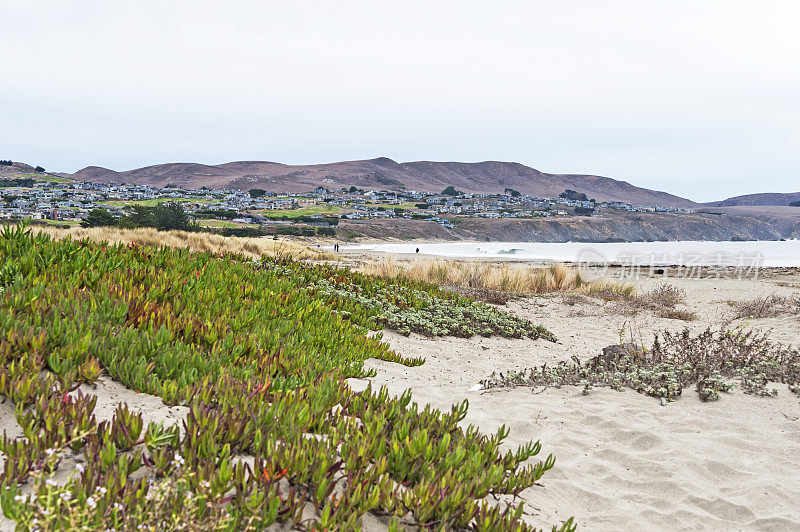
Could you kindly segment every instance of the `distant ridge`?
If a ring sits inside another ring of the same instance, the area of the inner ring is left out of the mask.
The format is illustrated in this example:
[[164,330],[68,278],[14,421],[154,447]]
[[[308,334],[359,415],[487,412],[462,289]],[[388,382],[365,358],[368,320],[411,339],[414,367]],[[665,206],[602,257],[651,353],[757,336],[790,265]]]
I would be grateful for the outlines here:
[[70,176],[78,181],[127,183],[160,186],[168,184],[194,188],[205,186],[212,188],[231,188],[243,190],[258,188],[279,192],[305,192],[320,186],[333,189],[354,187],[377,190],[416,190],[430,192],[439,192],[451,185],[460,190],[477,193],[503,193],[506,188],[512,188],[524,194],[546,197],[555,197],[566,189],[575,190],[599,201],[618,201],[641,205],[656,205],[668,207],[694,207],[696,202],[667,193],[634,186],[627,182],[594,175],[548,174],[518,163],[491,161],[473,163],[420,161],[400,163],[384,157],[374,159],[307,165],[292,165],[263,161],[241,161],[215,165],[192,163],[166,163],[125,171],[116,171],[92,165]]
[[737,206],[788,206],[794,202],[800,201],[800,191],[793,193],[761,193],[738,196],[719,201],[707,203],[707,205],[720,207]]

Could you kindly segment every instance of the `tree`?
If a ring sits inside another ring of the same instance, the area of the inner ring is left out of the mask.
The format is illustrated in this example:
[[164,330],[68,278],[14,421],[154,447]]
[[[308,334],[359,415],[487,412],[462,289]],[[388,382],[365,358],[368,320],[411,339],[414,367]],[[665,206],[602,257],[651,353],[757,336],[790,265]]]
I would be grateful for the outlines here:
[[521,197],[521,193],[518,191],[512,188],[505,188],[504,193],[512,197]]
[[795,207],[800,207],[800,201],[794,201],[796,202],[792,202],[788,205]]
[[81,223],[81,227],[92,227],[113,226],[117,225],[117,221],[111,213],[106,208],[94,208]]
[[0,160],[0,165],[8,166],[12,166],[12,164],[13,164],[11,160]]
[[127,228],[151,227],[161,230],[177,230],[192,231],[197,230],[197,226],[191,222],[182,204],[177,202],[169,202],[150,207],[139,205],[134,205],[130,207],[130,214],[121,218],[118,225]]
[[155,228],[159,230],[189,230],[193,229],[192,225],[186,212],[182,205],[177,202],[171,202],[158,205],[152,208]]
[[131,208],[132,212],[128,215],[120,219],[119,225],[126,228],[155,227],[155,220],[152,209],[141,205],[132,205]]
[[567,189],[559,195],[560,198],[567,199],[574,201],[589,201],[588,197],[584,193],[580,193],[571,189]]
[[451,185],[447,187],[442,191],[443,196],[444,195],[453,196],[457,196],[461,194],[462,194],[462,192],[456,189]]
[[257,198],[265,196],[267,191],[265,189],[255,188],[254,188],[249,190],[249,195],[250,193],[251,198]]
[[45,172],[45,168],[44,168],[40,166],[36,166],[34,170],[34,171],[38,173],[41,173]]

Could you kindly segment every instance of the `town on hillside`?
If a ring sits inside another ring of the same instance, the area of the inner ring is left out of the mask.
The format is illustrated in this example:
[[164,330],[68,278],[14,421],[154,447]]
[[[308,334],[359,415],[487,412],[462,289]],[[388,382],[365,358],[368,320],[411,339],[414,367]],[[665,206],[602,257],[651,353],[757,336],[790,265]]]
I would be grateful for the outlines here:
[[[98,217],[89,215],[101,213],[109,220],[118,220],[129,215],[137,207],[150,207],[179,204],[191,222],[197,226],[213,229],[262,228],[273,227],[278,234],[336,234],[330,229],[341,220],[387,219],[393,218],[423,220],[449,227],[460,217],[493,219],[502,218],[526,219],[571,216],[603,217],[612,212],[673,213],[693,213],[693,209],[614,202],[597,202],[578,191],[566,190],[557,197],[544,198],[525,195],[508,188],[498,194],[480,194],[460,191],[451,186],[438,193],[407,191],[366,190],[353,187],[335,190],[319,187],[304,193],[278,193],[261,189],[252,189],[248,191],[206,188],[191,189],[169,184],[163,187],[143,185],[79,182],[42,173],[34,173],[28,176],[0,179],[0,219],[30,219],[58,225],[96,225]],[[304,226],[307,231],[298,233],[297,226]]]

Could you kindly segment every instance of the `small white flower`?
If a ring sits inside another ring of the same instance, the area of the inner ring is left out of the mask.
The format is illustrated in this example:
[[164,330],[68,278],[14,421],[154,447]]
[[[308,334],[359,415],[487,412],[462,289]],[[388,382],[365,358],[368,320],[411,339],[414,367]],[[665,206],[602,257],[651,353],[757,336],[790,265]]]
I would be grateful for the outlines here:
[[71,493],[68,489],[67,491],[61,493],[59,496],[62,500],[67,500],[71,499],[72,494]]
[[210,483],[208,481],[204,480],[200,482],[200,486],[203,488],[208,488],[210,487]]
[[77,464],[76,466],[76,470],[80,473],[83,473],[85,470],[85,466],[81,464]]
[[47,449],[46,448],[45,453],[47,456],[51,456],[53,455],[55,451],[52,449]]
[[107,492],[106,488],[102,486],[97,486],[96,491],[98,491],[103,495],[105,495]]
[[96,508],[97,504],[93,497],[89,497],[88,499],[87,497],[86,503],[89,507],[93,509]]
[[51,478],[48,478],[45,482],[46,485],[53,487],[57,486],[57,482]]
[[17,495],[14,497],[15,501],[23,503],[27,502],[27,495],[23,494],[19,494],[21,495]]

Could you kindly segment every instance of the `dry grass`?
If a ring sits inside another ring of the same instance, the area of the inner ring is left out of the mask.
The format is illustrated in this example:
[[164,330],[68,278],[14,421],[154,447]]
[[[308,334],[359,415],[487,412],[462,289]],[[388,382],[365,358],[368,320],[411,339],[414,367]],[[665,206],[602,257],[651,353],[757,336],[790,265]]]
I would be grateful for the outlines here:
[[87,239],[94,242],[121,243],[148,246],[165,246],[177,248],[188,248],[193,252],[210,251],[216,253],[234,253],[255,258],[264,256],[302,260],[326,260],[336,258],[333,254],[320,249],[316,249],[288,240],[274,240],[270,238],[253,238],[227,237],[213,234],[178,231],[158,231],[152,228],[124,229],[109,227],[83,228],[65,228],[49,226],[32,226],[33,232],[45,232],[58,240],[70,237],[74,239]]
[[361,265],[360,269],[363,273],[387,277],[396,277],[400,275],[416,280],[423,281],[462,291],[480,299],[495,299],[491,302],[504,302],[501,294],[533,295],[569,291],[585,293],[589,295],[600,297],[604,294],[614,294],[614,299],[633,296],[633,286],[606,281],[585,281],[574,268],[561,264],[554,264],[548,267],[540,267],[518,264],[447,260],[442,259],[418,260],[407,262],[399,261],[392,257],[387,257],[377,261],[368,262]]
[[752,300],[738,301],[727,301],[728,305],[732,307],[733,311],[732,319],[752,319],[774,317],[784,314],[800,314],[800,296],[796,296],[786,297],[774,295],[770,295]]
[[649,311],[660,317],[688,321],[697,320],[697,315],[689,309],[678,308],[679,305],[685,305],[685,291],[678,287],[664,283],[647,292],[617,303],[617,311],[626,315],[634,315],[642,311]]

